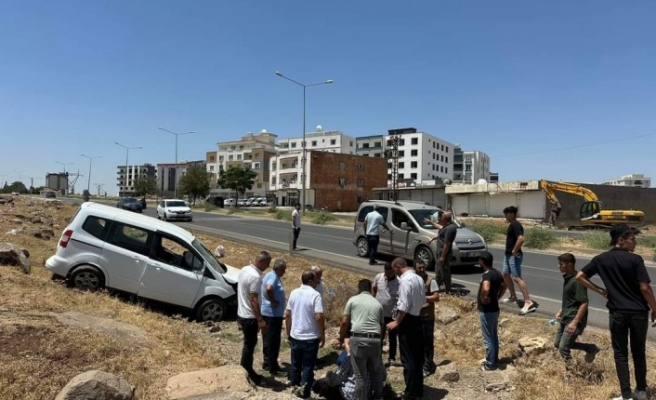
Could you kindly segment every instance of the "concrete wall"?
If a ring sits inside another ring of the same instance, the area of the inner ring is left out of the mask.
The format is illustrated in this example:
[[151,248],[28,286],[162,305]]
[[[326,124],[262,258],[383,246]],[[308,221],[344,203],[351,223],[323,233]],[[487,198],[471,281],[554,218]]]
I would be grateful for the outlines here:
[[547,203],[546,198],[543,192],[534,190],[527,190],[529,191],[478,193],[469,193],[450,195],[450,204],[452,209],[457,216],[466,213],[471,216],[480,216],[503,217],[503,208],[513,205],[519,208],[518,217],[522,218],[539,219],[544,219],[547,211]]
[[[645,213],[645,222],[651,224],[656,223],[656,189],[650,189],[630,187],[588,184],[580,184],[583,186],[594,191],[602,202],[604,209],[629,209],[640,210]],[[580,221],[580,207],[584,200],[582,197],[560,192],[555,192],[563,208],[560,216],[558,220],[558,224],[571,225]]]
[[[436,206],[446,207],[447,205],[446,197],[444,188],[424,188],[420,187],[408,188],[399,188],[399,200],[404,200],[421,201]],[[378,190],[377,188],[375,198],[381,200],[388,200],[391,195],[391,189]]]

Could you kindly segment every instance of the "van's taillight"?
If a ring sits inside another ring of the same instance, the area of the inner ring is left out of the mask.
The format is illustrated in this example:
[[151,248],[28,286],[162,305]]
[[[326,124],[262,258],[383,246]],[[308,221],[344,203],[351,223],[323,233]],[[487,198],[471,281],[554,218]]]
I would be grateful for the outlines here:
[[73,233],[73,230],[66,230],[62,235],[60,239],[59,246],[63,248],[66,248],[68,244]]

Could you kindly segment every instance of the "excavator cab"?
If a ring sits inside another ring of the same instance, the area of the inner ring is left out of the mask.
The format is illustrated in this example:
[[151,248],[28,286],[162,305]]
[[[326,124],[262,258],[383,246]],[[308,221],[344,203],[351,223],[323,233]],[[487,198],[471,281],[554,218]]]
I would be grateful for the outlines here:
[[602,209],[601,202],[597,201],[586,201],[581,205],[580,214],[581,219],[590,219],[595,215],[600,213]]

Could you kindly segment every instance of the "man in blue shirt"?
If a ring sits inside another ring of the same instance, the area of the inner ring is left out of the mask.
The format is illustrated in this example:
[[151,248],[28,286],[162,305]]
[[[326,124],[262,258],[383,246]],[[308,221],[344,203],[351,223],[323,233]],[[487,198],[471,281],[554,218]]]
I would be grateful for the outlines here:
[[273,269],[262,279],[261,302],[261,313],[266,322],[267,328],[263,340],[263,364],[262,368],[269,371],[273,375],[280,375],[285,373],[278,364],[278,359],[281,343],[282,326],[284,317],[285,305],[285,291],[281,279],[284,275],[286,270],[286,261],[279,259],[275,261]]
[[369,257],[369,265],[377,265],[375,258],[380,240],[380,231],[382,226],[393,234],[393,233],[386,224],[384,218],[377,210],[378,206],[373,204],[373,210],[366,215],[364,222],[364,228],[368,243]]

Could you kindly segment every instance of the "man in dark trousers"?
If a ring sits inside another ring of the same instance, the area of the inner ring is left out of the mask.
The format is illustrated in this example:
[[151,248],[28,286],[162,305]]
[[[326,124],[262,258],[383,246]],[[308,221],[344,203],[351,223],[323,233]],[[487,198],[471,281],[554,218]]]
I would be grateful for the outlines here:
[[423,397],[423,376],[422,372],[424,361],[424,342],[419,314],[425,301],[424,281],[413,269],[408,266],[405,259],[399,257],[392,260],[392,266],[400,280],[399,300],[397,306],[397,312],[393,321],[387,324],[387,330],[398,329],[399,338],[404,377],[406,387],[402,397],[405,400],[413,400]]
[[486,349],[486,355],[485,360],[482,364],[482,370],[487,371],[496,370],[499,365],[499,350],[498,327],[499,315],[500,311],[499,304],[499,300],[506,291],[506,284],[501,273],[493,267],[493,255],[486,251],[481,253],[479,260],[480,265],[483,269],[477,297],[477,302],[484,344]]
[[[373,295],[381,304],[383,308],[383,315],[385,324],[392,322],[393,311],[398,301],[399,283],[399,279],[396,275],[391,265],[391,262],[387,262],[384,267],[384,271],[375,276],[373,284]],[[390,330],[388,338],[389,347],[388,356],[388,361],[387,366],[393,365],[397,367],[397,361],[396,357],[398,340],[397,335],[397,330]]]
[[452,221],[452,214],[447,212],[440,215],[439,225],[433,222],[429,222],[436,228],[439,229],[438,235],[429,240],[428,244],[430,245],[434,240],[438,240],[437,249],[437,254],[439,254],[436,268],[438,280],[443,283],[447,294],[450,294],[452,290],[452,282],[450,266],[453,244],[457,234],[457,227]]
[[281,339],[285,307],[285,290],[281,279],[285,274],[287,265],[285,261],[281,259],[277,259],[274,264],[272,271],[266,274],[262,281],[261,298],[261,313],[267,325],[267,329],[263,336],[263,362],[262,369],[268,371],[273,375],[279,375],[284,373],[278,362],[278,358],[281,345]]
[[300,203],[296,203],[295,208],[292,213],[291,217],[292,221],[293,237],[293,250],[298,250],[297,245],[298,238],[301,230],[301,215],[299,211],[301,207]]
[[[637,229],[626,226],[612,228],[610,233],[612,249],[593,258],[576,276],[577,281],[593,291],[608,299],[606,306],[609,312],[609,325],[617,375],[620,383],[621,395],[613,400],[626,400],[630,399],[647,400],[646,361],[646,344],[650,310],[652,324],[656,319],[656,302],[650,283],[650,278],[642,258],[634,253],[636,245],[636,235],[640,233]],[[630,339],[631,351],[633,358],[636,383],[636,389],[632,396],[630,375],[628,361],[628,345]],[[605,286],[605,290],[591,282],[590,278],[598,274]]]
[[369,257],[369,265],[377,265],[375,257],[377,253],[378,245],[380,241],[380,237],[381,225],[393,235],[393,231],[389,229],[388,225],[386,224],[385,219],[377,210],[378,206],[374,204],[373,206],[373,210],[366,215],[363,228],[367,237]]
[[563,274],[564,282],[563,287],[562,302],[560,310],[556,313],[555,317],[559,322],[559,326],[554,339],[554,346],[558,349],[561,356],[568,361],[571,359],[571,349],[582,350],[586,352],[586,362],[592,362],[599,351],[599,347],[593,344],[579,343],[576,340],[583,332],[587,324],[588,310],[588,303],[587,288],[576,280],[576,276],[577,272],[575,268],[576,260],[574,255],[570,253],[564,253],[558,257],[559,270]]
[[422,259],[416,259],[414,262],[415,271],[424,281],[425,300],[420,313],[420,318],[425,347],[423,373],[425,378],[434,373],[436,369],[436,365],[434,361],[434,340],[435,318],[435,304],[439,299],[439,289],[436,281],[426,273],[426,266]]

